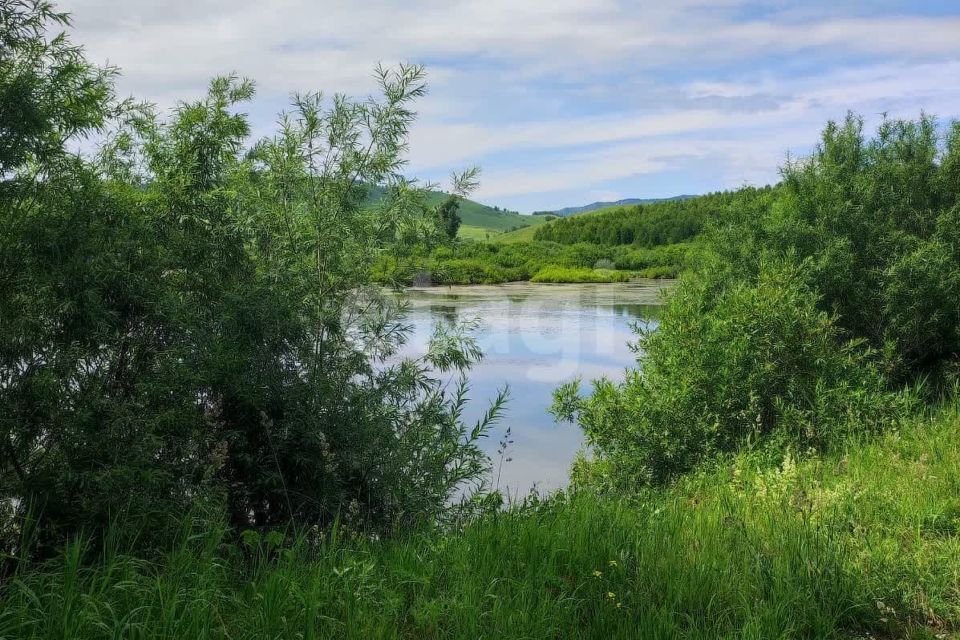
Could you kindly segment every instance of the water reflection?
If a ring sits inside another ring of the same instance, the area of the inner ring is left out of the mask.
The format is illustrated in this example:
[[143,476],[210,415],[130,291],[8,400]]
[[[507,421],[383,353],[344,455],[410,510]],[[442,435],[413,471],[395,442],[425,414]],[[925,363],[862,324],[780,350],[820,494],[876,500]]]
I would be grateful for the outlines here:
[[410,319],[415,328],[405,351],[411,355],[424,353],[435,322],[478,319],[477,340],[486,357],[470,372],[470,404],[465,419],[476,421],[502,386],[510,386],[510,401],[504,418],[484,446],[490,456],[495,457],[499,436],[508,425],[512,427],[514,443],[509,454],[513,461],[503,466],[500,484],[513,495],[522,495],[534,486],[545,492],[566,485],[570,463],[582,445],[582,434],[572,425],[556,425],[547,411],[556,385],[580,377],[587,380],[603,376],[620,380],[626,367],[634,364],[636,358],[627,344],[636,338],[630,327],[636,323],[643,327],[655,326],[658,306],[667,283],[652,281],[640,283],[592,285],[514,285],[418,289],[409,291],[411,306]]

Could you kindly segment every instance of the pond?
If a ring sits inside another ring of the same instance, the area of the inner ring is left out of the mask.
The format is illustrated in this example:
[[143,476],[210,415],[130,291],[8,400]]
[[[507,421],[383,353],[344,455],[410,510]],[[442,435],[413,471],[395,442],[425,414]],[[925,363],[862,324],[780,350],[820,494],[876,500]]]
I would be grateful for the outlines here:
[[[404,352],[410,355],[423,354],[436,322],[478,320],[476,336],[485,358],[469,372],[470,402],[464,418],[473,424],[505,384],[510,390],[506,412],[486,440],[483,448],[492,457],[495,483],[501,457],[508,458],[499,474],[499,488],[513,497],[522,497],[535,487],[541,494],[566,486],[571,463],[583,445],[583,435],[575,425],[557,424],[547,410],[552,401],[552,392],[559,384],[581,377],[585,382],[603,376],[617,380],[622,379],[625,368],[635,363],[635,355],[628,346],[635,338],[631,325],[653,326],[667,281],[646,281],[617,284],[518,284],[422,288],[408,290],[411,305],[410,320],[415,328]],[[498,455],[498,446],[508,426],[513,440],[505,456]]]

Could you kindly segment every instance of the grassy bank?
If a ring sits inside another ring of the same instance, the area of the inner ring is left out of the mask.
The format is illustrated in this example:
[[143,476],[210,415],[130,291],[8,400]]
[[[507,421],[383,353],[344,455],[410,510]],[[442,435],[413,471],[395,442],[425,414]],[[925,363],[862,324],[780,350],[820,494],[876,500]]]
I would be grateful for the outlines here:
[[608,269],[573,268],[568,267],[546,266],[537,271],[530,280],[535,283],[598,283],[627,282],[631,277],[630,273]]
[[136,560],[108,550],[97,564],[85,567],[76,544],[56,562],[16,577],[4,586],[0,638],[721,638],[951,637],[960,623],[960,417],[950,410],[834,456],[797,462],[789,455],[776,466],[747,455],[689,477],[671,489],[643,492],[630,501],[585,494],[486,517],[453,535],[416,534],[387,542],[370,542],[341,530],[321,539],[314,548],[305,537],[295,545],[245,538],[247,545],[226,545],[219,533],[184,534],[178,549],[156,562]]
[[495,284],[520,281],[551,282],[620,282],[634,277],[653,278],[676,278],[688,264],[695,248],[691,242],[646,248],[622,246],[604,246],[590,243],[564,244],[546,241],[531,242],[467,242],[450,247],[438,247],[427,254],[400,257],[389,255],[380,256],[374,266],[374,277],[382,283],[408,285],[426,278],[434,284]]

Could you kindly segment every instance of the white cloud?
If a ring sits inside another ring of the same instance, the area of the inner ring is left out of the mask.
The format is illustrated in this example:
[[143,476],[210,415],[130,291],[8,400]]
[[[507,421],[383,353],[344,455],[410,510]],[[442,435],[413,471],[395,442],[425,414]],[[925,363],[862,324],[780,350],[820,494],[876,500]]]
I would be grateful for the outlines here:
[[[841,118],[850,109],[876,119],[882,111],[894,117],[915,117],[921,109],[946,117],[955,116],[960,102],[960,85],[941,81],[946,77],[960,77],[960,60],[941,64],[881,65],[842,71],[794,82],[790,88],[766,81],[755,83],[691,83],[687,89],[692,98],[713,95],[750,97],[792,88],[793,96],[775,106],[753,112],[726,112],[718,109],[680,111],[651,115],[640,113],[543,122],[527,125],[484,127],[473,125],[426,125],[414,133],[414,163],[427,167],[451,164],[493,152],[503,153],[530,148],[557,149],[576,147],[568,152],[557,151],[562,161],[525,170],[487,171],[479,196],[492,199],[532,192],[545,193],[563,188],[582,187],[639,174],[682,169],[685,162],[715,158],[723,165],[724,182],[716,188],[735,186],[743,182],[763,183],[776,179],[777,168],[787,154],[812,146],[826,120]],[[602,149],[583,152],[580,146],[603,143]]]
[[[484,164],[483,197],[495,198],[567,188],[604,189],[602,182],[632,175],[682,169],[682,158],[712,158],[726,167],[722,175],[771,173],[772,167],[758,165],[783,154],[795,137],[811,143],[824,118],[841,116],[849,108],[872,114],[881,111],[915,114],[921,107],[948,117],[959,113],[960,16],[916,16],[911,2],[889,0],[883,13],[866,0],[841,3],[780,0],[759,13],[750,0],[676,0],[668,2],[601,0],[363,0],[125,0],[67,0],[61,6],[75,14],[75,40],[86,45],[93,60],[109,60],[124,70],[120,90],[170,106],[177,99],[199,95],[211,76],[233,70],[258,80],[261,101],[251,109],[258,131],[269,124],[291,90],[321,90],[363,94],[375,89],[371,71],[376,62],[423,61],[430,67],[432,93],[424,100],[410,150],[413,169],[431,174],[464,164]],[[502,157],[509,154],[526,154],[530,163]],[[551,150],[551,162],[543,163],[544,150]]]

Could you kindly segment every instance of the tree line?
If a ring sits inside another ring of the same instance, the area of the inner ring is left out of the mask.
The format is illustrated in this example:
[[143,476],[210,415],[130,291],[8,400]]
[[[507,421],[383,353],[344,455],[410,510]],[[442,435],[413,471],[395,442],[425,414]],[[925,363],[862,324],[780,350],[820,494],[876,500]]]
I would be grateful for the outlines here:
[[587,214],[565,217],[537,228],[534,239],[569,244],[584,242],[607,246],[620,245],[633,245],[646,248],[688,241],[700,233],[708,220],[722,209],[753,194],[759,197],[768,189],[747,189],[734,192],[721,192],[687,199],[648,204],[616,207]]

